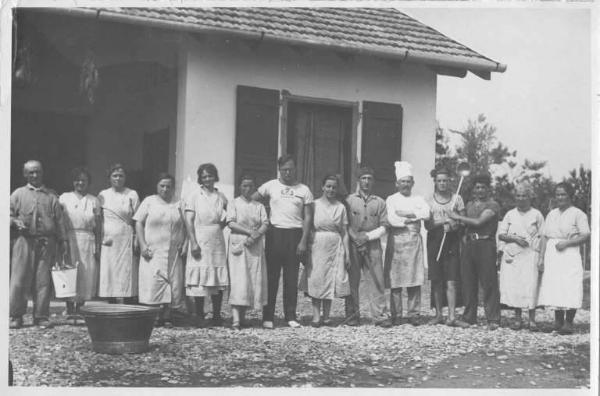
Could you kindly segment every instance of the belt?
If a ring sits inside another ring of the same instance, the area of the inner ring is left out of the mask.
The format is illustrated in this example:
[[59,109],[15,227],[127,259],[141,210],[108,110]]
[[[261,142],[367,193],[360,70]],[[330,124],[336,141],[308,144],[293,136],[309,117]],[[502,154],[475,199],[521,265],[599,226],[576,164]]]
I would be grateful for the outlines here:
[[491,235],[483,235],[476,233],[470,233],[466,235],[468,241],[481,240],[489,240],[493,239]]

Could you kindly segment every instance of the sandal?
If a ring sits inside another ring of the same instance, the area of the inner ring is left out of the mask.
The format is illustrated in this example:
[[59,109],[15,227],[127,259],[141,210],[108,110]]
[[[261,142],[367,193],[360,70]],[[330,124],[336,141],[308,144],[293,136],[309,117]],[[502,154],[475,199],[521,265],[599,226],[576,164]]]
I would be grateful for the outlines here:
[[318,328],[322,325],[318,322],[312,322],[312,320],[310,326],[314,328]]
[[322,320],[322,325],[325,326],[332,326],[333,324],[333,320],[328,318],[329,319],[326,319]]

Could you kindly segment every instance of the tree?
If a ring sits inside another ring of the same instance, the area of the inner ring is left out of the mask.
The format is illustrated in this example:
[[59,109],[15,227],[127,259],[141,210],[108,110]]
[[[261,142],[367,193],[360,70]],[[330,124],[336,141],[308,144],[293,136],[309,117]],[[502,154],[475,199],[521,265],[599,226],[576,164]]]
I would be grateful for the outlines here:
[[[533,204],[545,215],[550,208],[550,199],[553,194],[554,181],[543,173],[543,169],[547,163],[543,161],[535,161],[525,160],[520,166],[516,158],[517,152],[497,140],[495,127],[488,123],[484,115],[480,114],[476,120],[469,120],[465,130],[450,130],[450,132],[459,135],[461,139],[453,152],[445,132],[438,124],[436,131],[436,166],[445,165],[453,171],[458,163],[466,161],[471,165],[472,170],[471,174],[487,172],[492,177],[492,193],[494,198],[501,206],[501,217],[515,205],[513,194],[515,183],[527,180],[531,183],[536,194]],[[471,199],[472,182],[470,177],[466,179],[461,194],[465,200]]]

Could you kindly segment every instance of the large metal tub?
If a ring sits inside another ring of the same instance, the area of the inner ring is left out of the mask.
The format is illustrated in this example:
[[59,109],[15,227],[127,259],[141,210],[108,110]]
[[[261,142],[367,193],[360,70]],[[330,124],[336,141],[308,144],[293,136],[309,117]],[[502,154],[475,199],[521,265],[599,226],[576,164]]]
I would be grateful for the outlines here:
[[147,351],[149,347],[149,339],[156,319],[159,312],[159,308],[134,305],[114,304],[101,304],[81,307],[81,312],[84,317],[92,342],[93,350],[99,353],[115,354],[134,353],[139,353]]

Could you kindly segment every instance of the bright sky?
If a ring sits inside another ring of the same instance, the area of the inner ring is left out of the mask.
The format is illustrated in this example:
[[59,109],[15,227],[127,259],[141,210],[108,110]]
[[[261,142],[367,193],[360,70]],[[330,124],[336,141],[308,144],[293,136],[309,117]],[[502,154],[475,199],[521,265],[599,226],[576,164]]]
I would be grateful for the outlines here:
[[485,81],[469,73],[464,79],[440,76],[438,80],[437,116],[442,128],[460,129],[482,112],[497,129],[497,138],[512,150],[518,150],[518,159],[548,160],[547,170],[553,178],[560,179],[580,164],[589,168],[591,163],[591,34],[590,11],[585,9],[529,9],[455,8],[451,9],[429,8],[403,8],[402,11],[480,53],[509,66],[505,73],[492,73],[492,81]]

